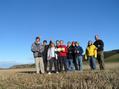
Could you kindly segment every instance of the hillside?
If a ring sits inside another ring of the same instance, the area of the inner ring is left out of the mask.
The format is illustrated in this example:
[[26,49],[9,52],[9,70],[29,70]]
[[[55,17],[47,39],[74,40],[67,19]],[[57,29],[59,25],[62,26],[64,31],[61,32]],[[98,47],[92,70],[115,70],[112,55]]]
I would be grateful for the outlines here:
[[108,62],[119,62],[119,53],[116,54],[106,58],[105,61]]
[[119,50],[117,49],[118,50],[107,51],[104,53],[105,57],[105,62],[119,62]]
[[15,65],[10,67],[9,69],[13,69],[20,68],[34,68],[35,66],[35,64],[24,64],[22,65]]
[[[105,62],[119,62],[119,50],[111,50],[113,51],[108,51],[104,52],[105,58]],[[15,65],[11,67],[10,68],[10,69],[23,68],[34,68],[36,66],[33,64],[24,64],[22,65]]]
[[119,49],[115,50],[107,51],[104,52],[105,58],[107,58],[119,53]]

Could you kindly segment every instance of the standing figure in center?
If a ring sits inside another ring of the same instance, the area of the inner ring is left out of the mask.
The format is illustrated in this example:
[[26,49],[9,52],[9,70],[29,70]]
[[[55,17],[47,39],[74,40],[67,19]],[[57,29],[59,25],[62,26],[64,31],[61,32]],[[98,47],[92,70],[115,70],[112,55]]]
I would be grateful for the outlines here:
[[51,74],[53,70],[52,71],[53,67],[54,64],[54,72],[58,73],[57,59],[57,55],[56,52],[57,50],[54,43],[51,43],[49,46],[48,53],[47,57],[49,58],[47,58],[49,62],[49,73],[47,74]]
[[75,70],[74,64],[73,61],[73,57],[72,52],[73,54],[72,50],[73,52],[71,42],[68,42],[67,45],[67,52],[68,50],[67,55],[67,65],[68,71],[72,71]]
[[65,46],[63,40],[60,40],[60,45],[58,47],[59,54],[58,52],[59,56],[58,54],[59,59],[60,71],[61,72],[63,71],[63,67],[66,73],[67,70],[67,64],[66,66],[67,62],[67,49],[66,44]]

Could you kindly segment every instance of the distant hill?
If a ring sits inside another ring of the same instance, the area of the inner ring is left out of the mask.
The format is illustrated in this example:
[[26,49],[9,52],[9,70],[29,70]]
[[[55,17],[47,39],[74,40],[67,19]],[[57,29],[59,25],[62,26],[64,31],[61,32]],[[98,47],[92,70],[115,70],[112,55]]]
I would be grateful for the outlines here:
[[119,53],[119,49],[115,50],[107,51],[104,52],[105,58],[107,58]]
[[116,50],[108,51],[107,51],[104,53],[105,57],[105,62],[119,62],[119,49]]
[[116,54],[106,58],[105,61],[108,62],[119,62],[119,53]]
[[21,65],[15,65],[11,67],[10,68],[10,69],[23,68],[34,68],[35,66],[35,64],[23,64]]
[[[118,50],[106,51],[104,52],[105,58],[105,62],[119,62],[119,48]],[[10,69],[23,68],[35,68],[35,64],[25,64],[21,65],[15,65],[11,67],[10,68]]]

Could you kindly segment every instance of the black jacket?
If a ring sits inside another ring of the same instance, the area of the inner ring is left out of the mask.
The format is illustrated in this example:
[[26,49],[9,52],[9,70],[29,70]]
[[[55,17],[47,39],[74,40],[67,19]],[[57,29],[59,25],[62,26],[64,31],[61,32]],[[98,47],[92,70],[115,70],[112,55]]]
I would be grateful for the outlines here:
[[75,47],[71,46],[69,47],[67,47],[68,53],[67,54],[67,58],[70,59],[74,59],[75,55]]
[[98,40],[94,42],[94,45],[97,47],[97,51],[103,51],[104,49],[104,42],[102,40]]
[[47,60],[47,54],[49,46],[47,45],[45,45],[44,48],[43,54],[43,58]]

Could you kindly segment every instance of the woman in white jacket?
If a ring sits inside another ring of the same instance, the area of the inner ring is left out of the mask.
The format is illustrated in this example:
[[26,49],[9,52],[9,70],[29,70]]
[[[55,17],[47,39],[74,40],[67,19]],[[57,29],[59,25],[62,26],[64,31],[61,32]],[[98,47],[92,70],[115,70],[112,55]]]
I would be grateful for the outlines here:
[[53,43],[52,42],[48,50],[48,54],[47,57],[49,58],[47,58],[49,62],[49,73],[47,74],[51,74],[53,67],[53,63],[54,65],[54,69],[56,70],[54,70],[57,74],[58,72],[57,59],[57,54],[56,53],[57,49],[55,48],[55,44]]

